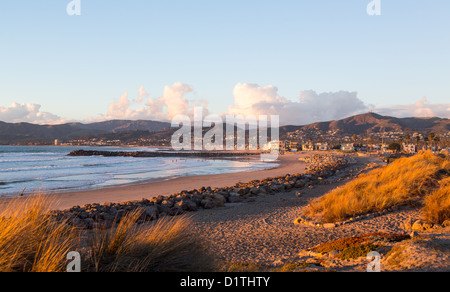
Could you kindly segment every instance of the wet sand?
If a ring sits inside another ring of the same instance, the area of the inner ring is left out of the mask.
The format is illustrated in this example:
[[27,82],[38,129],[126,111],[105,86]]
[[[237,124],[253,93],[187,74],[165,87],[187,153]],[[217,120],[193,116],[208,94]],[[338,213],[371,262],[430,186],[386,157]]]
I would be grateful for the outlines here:
[[[231,186],[240,182],[245,182],[290,174],[301,173],[305,171],[306,164],[298,159],[308,154],[300,153],[292,153],[280,156],[274,167],[276,168],[256,171],[226,174],[181,177],[164,181],[144,182],[138,184],[108,187],[101,189],[71,192],[49,195],[54,197],[55,201],[51,208],[62,210],[70,208],[74,206],[81,206],[87,204],[97,203],[102,204],[108,202],[116,203],[144,199],[149,199],[161,195],[165,196],[187,190],[198,189],[202,187],[222,187]],[[277,163],[280,166],[276,167]]]

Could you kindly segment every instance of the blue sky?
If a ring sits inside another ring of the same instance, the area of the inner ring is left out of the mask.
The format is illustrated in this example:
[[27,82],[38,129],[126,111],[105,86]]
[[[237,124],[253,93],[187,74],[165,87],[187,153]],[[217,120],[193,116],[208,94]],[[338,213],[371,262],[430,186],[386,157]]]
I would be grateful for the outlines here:
[[371,107],[388,108],[395,105],[411,105],[425,97],[431,108],[449,104],[450,82],[450,2],[446,0],[414,1],[400,0],[382,0],[382,16],[367,16],[366,7],[371,0],[304,0],[289,1],[245,0],[133,1],[81,0],[81,16],[68,16],[65,9],[70,0],[5,0],[0,8],[0,110],[6,112],[13,103],[42,105],[40,110],[68,120],[83,120],[107,114],[109,105],[127,92],[130,100],[137,97],[139,88],[143,86],[151,98],[158,98],[164,95],[164,88],[179,82],[193,86],[193,90],[185,93],[186,98],[207,100],[209,112],[222,113],[235,104],[234,90],[237,84],[257,84],[262,87],[276,86],[278,95],[289,101],[298,101],[301,92],[311,90],[319,94],[342,91],[355,92],[360,100]]

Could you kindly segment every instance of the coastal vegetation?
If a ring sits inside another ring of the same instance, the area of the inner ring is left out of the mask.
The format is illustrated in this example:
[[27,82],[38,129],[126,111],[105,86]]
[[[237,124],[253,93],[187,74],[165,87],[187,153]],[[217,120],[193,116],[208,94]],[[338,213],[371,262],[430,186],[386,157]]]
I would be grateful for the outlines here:
[[63,222],[55,220],[50,214],[48,197],[40,196],[35,196],[27,198],[22,198],[3,204],[0,211],[0,272],[65,272],[68,262],[67,255],[74,251],[81,253],[81,270],[93,272],[170,271],[184,272],[189,271],[203,271],[212,269],[214,261],[205,251],[197,236],[193,236],[189,230],[191,219],[187,217],[182,217],[160,220],[151,224],[136,224],[142,213],[137,211],[129,213],[117,224],[107,229],[97,228],[88,231],[79,229]]
[[339,222],[360,215],[382,211],[392,207],[406,205],[423,205],[426,220],[432,223],[441,224],[450,217],[450,194],[449,189],[450,161],[447,156],[439,156],[429,152],[424,152],[412,157],[399,159],[387,166],[377,169],[365,174],[341,187],[333,190],[324,196],[310,203],[304,215],[323,222]]
[[19,199],[3,204],[0,211],[0,272],[54,272],[63,271],[65,266],[65,261],[67,253],[73,250],[78,242],[78,236],[76,236],[76,230],[68,225],[56,222],[48,213],[48,202],[41,195],[30,198]]
[[[0,272],[64,272],[67,268],[67,255],[74,251],[81,255],[81,271],[92,272],[194,272],[215,271],[238,272],[260,271],[281,272],[319,270],[328,272],[330,261],[337,260],[345,261],[359,259],[372,251],[387,252],[398,243],[407,244],[409,239],[416,239],[416,235],[381,233],[359,234],[347,233],[342,238],[310,248],[305,256],[299,251],[299,260],[262,263],[248,261],[226,262],[216,254],[210,254],[215,250],[207,240],[191,227],[196,224],[194,218],[187,215],[191,212],[222,207],[226,204],[253,202],[257,196],[262,198],[281,193],[304,200],[308,195],[298,191],[327,185],[344,178],[355,178],[346,184],[304,205],[305,215],[321,223],[334,222],[407,205],[421,208],[424,222],[443,225],[450,220],[450,159],[446,155],[423,152],[415,156],[397,159],[389,166],[352,165],[353,158],[343,155],[333,156],[322,154],[315,154],[305,159],[308,163],[308,172],[264,179],[222,188],[203,188],[145,200],[119,203],[91,204],[62,211],[49,211],[53,202],[46,196],[21,197],[0,202]],[[271,220],[263,219],[264,226],[272,224]],[[320,226],[327,228],[327,224],[314,224],[314,228]]]

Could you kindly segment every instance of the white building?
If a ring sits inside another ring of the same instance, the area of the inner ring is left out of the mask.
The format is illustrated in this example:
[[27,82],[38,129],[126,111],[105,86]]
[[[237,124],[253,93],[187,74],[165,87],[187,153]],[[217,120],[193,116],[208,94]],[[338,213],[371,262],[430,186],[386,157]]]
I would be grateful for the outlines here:
[[314,145],[312,144],[303,144],[302,146],[302,150],[305,151],[314,151],[315,149],[314,150]]
[[316,149],[320,151],[328,151],[330,148],[328,144],[329,143],[317,143],[316,145]]
[[403,144],[402,147],[404,152],[409,153],[417,153],[417,146],[413,144]]
[[342,144],[341,146],[341,150],[344,151],[355,151],[355,147],[353,143],[349,144]]

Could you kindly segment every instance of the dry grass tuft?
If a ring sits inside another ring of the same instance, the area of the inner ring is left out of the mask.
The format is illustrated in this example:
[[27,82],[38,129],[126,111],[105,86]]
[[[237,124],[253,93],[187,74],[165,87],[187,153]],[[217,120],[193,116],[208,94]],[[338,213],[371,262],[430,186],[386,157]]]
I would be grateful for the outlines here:
[[51,204],[48,196],[34,196],[5,202],[0,207],[0,272],[65,272],[68,263],[67,254],[72,251],[78,251],[82,256],[82,270],[94,272],[143,272],[156,271],[195,272],[210,271],[215,269],[215,263],[207,253],[198,236],[190,232],[191,219],[187,217],[163,219],[153,223],[139,225],[136,223],[142,214],[137,211],[127,216],[118,224],[111,229],[105,230],[84,231],[78,230],[62,222],[57,222],[48,211]]
[[430,223],[439,224],[443,224],[445,221],[450,220],[450,178],[442,180],[440,187],[425,198],[425,204],[423,210],[424,216],[424,220]]
[[305,213],[306,216],[312,217],[323,222],[331,222],[342,221],[351,217],[373,212],[381,211],[390,207],[415,202],[434,191],[439,185],[439,181],[444,178],[449,176],[450,172],[450,161],[447,157],[437,156],[430,152],[424,152],[412,157],[399,159],[390,165],[370,172],[340,188],[335,189],[323,197],[311,203]]
[[67,253],[72,250],[76,243],[77,238],[75,230],[62,223],[57,223],[47,214],[50,203],[48,197],[40,196],[36,196],[29,198],[21,198],[11,201],[2,205],[2,210],[0,210],[0,272],[63,272],[67,263],[66,258]]
[[200,272],[213,270],[215,263],[205,250],[198,237],[190,232],[191,219],[187,217],[182,217],[167,219],[161,219],[153,223],[139,225],[135,223],[142,214],[138,211],[129,215],[116,226],[108,230],[95,230],[91,238],[91,247],[89,271],[106,272]]

